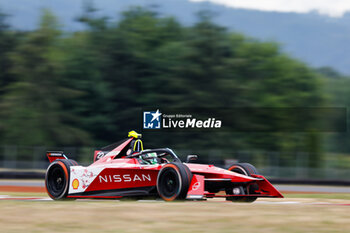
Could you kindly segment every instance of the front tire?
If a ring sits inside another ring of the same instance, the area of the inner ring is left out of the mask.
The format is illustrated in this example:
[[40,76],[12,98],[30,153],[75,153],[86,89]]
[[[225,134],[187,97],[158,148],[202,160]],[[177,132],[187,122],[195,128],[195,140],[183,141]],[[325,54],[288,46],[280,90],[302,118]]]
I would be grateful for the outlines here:
[[[227,170],[235,172],[244,175],[248,176],[252,176],[254,174],[258,174],[257,169],[252,165],[248,163],[236,163],[238,164],[233,164],[229,166]],[[234,189],[238,190],[242,193],[249,194],[255,194],[255,191],[259,189],[258,185],[254,183],[255,184],[246,184],[242,186],[232,187],[226,188],[226,194],[231,195],[233,195],[234,191]],[[235,202],[245,202],[249,203],[253,202],[258,198],[256,197],[239,197],[229,196],[231,197],[226,197],[226,201],[227,200]]]
[[185,200],[187,195],[188,190],[192,179],[192,174],[189,168],[185,165],[181,163],[169,163],[164,166],[160,171],[157,178],[157,190],[159,195],[163,200],[168,201],[181,200]]

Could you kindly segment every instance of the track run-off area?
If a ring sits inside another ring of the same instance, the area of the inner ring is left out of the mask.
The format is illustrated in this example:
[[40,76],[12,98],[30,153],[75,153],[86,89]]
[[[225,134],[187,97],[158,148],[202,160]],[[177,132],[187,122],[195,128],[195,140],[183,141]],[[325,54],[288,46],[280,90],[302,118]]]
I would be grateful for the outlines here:
[[167,202],[160,200],[141,200],[137,201],[123,200],[111,200],[81,199],[73,201],[52,201],[46,194],[42,181],[24,181],[0,180],[0,232],[148,232],[281,232],[350,232],[350,192],[347,187],[290,185],[276,185],[285,197],[284,199],[262,198],[253,203],[235,203],[219,198],[202,201]]
[[94,200],[88,199],[72,201],[52,201],[44,195],[36,195],[13,193],[0,193],[0,226],[1,232],[273,232],[350,232],[350,199],[344,199],[338,194],[328,197],[292,197],[287,194],[285,199],[260,199],[253,203],[236,203],[225,201],[221,199],[211,199],[203,201],[168,202],[153,200],[127,201],[111,200]]

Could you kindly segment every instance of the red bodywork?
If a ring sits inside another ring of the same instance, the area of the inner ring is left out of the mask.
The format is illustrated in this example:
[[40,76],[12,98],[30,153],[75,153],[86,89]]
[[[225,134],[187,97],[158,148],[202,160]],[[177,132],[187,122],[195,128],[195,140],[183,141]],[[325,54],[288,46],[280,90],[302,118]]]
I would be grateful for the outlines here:
[[[159,172],[166,163],[162,163],[153,165],[149,164],[144,164],[137,158],[126,158],[126,152],[134,138],[129,138],[108,152],[101,154],[97,154],[103,151],[96,151],[94,155],[94,163],[87,167],[79,166],[70,166],[70,173],[68,182],[69,186],[68,194],[67,198],[118,198],[130,196],[136,196],[140,197],[149,196],[157,196],[157,177]],[[211,165],[198,164],[192,163],[184,163],[189,168],[193,175],[187,196],[188,199],[202,199],[216,197],[241,196],[272,197],[282,198],[282,194],[275,189],[263,176],[257,175],[247,176],[224,169]],[[254,195],[250,194],[244,195],[226,195],[221,188],[230,185],[236,185],[245,184],[249,185],[254,183],[258,184],[259,188]],[[57,158],[48,156],[51,163]]]

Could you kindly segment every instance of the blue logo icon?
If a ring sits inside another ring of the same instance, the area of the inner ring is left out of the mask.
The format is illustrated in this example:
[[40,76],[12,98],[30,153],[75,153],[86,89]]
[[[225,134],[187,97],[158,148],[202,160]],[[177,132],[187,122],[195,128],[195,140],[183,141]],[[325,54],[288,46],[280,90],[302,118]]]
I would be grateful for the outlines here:
[[161,114],[163,114],[159,112],[159,108],[157,111],[143,112],[143,128],[146,129],[160,129],[161,127]]

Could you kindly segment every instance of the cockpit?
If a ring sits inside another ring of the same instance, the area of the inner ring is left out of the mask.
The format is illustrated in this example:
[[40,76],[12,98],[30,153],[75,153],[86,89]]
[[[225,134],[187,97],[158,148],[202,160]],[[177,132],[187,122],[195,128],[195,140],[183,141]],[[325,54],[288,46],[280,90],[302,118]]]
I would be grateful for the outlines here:
[[145,164],[150,165],[167,163],[176,162],[181,162],[181,161],[171,149],[167,148],[163,148],[159,149],[149,149],[138,152],[131,155],[126,156],[126,158],[136,158],[141,164]]
[[137,159],[140,164],[149,165],[161,164],[173,162],[181,162],[181,161],[172,150],[168,148],[154,149],[143,149],[143,143],[141,139],[141,134],[138,134],[134,131],[130,131],[128,137],[128,138],[119,142],[110,145],[105,147],[100,150],[95,151],[94,161],[100,160],[102,158],[106,156],[114,156],[113,159],[128,158],[133,158]]

